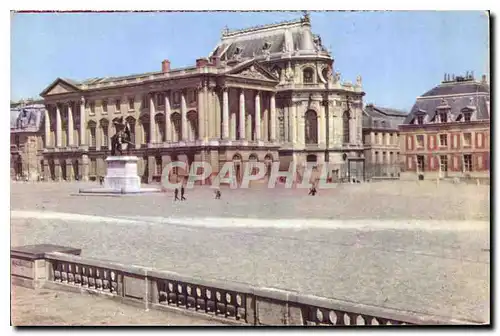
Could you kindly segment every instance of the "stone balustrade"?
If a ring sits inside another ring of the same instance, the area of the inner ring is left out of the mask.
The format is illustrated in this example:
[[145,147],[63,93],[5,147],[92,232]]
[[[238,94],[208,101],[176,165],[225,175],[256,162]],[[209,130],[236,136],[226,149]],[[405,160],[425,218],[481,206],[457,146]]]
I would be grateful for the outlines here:
[[172,272],[155,270],[150,268],[125,265],[114,262],[80,257],[80,250],[52,245],[35,245],[11,249],[12,283],[26,286],[80,292],[98,293],[131,304],[168,311],[180,311],[202,317],[213,318],[221,322],[239,325],[300,325],[317,326],[372,325],[403,325],[474,324],[473,322],[452,320],[447,318],[397,311],[383,307],[375,307],[278,289],[257,287],[247,284],[210,279],[201,279]]

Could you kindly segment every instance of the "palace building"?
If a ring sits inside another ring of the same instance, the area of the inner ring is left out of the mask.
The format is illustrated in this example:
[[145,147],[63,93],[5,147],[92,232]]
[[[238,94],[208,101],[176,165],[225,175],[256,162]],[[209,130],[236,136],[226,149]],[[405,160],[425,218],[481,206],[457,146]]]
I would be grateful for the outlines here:
[[404,156],[405,168],[402,178],[414,179],[459,178],[489,178],[490,157],[490,87],[485,75],[480,82],[475,80],[472,73],[467,72],[465,76],[445,75],[444,81],[419,97],[405,121],[399,128],[402,141],[402,155]]
[[399,178],[401,164],[399,127],[407,117],[408,113],[400,110],[367,104],[364,109],[363,124],[363,138],[365,154],[367,178]]
[[256,161],[270,163],[279,161],[283,170],[287,171],[290,161],[302,166],[307,162],[314,162],[319,165],[329,161],[333,179],[351,176],[361,179],[364,175],[364,157],[362,137],[363,93],[360,76],[355,83],[341,81],[339,73],[334,72],[332,55],[322,44],[320,36],[312,34],[310,19],[307,14],[298,20],[233,31],[224,30],[220,41],[208,57],[198,59],[195,66],[184,68],[172,68],[168,59],[162,62],[160,71],[120,77],[93,78],[81,81],[58,78],[41,93],[46,107],[43,126],[43,171],[46,178],[55,180],[92,179],[105,175],[106,167],[105,158],[110,155],[110,136],[115,133],[114,121],[123,116],[132,131],[134,145],[131,154],[139,157],[138,171],[144,182],[159,181],[164,165],[180,160],[190,164],[195,161],[210,162],[214,175],[225,162],[234,162],[238,176],[242,174],[241,163]]
[[30,100],[11,103],[10,116],[10,149],[11,157],[10,174],[12,179],[37,180],[41,176],[40,171],[43,167],[41,154],[43,149],[43,142],[41,136],[41,132],[45,110],[43,102]]

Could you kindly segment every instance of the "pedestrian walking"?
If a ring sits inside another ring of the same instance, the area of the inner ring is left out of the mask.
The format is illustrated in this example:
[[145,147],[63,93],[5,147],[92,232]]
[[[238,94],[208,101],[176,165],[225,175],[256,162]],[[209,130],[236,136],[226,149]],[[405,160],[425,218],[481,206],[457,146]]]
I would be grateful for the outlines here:
[[216,190],[215,193],[215,199],[220,199],[221,198],[221,194],[220,190]]
[[178,194],[179,192],[178,188],[175,188],[174,193],[174,201],[179,200]]
[[181,199],[179,200],[183,201],[181,200],[186,200],[185,196],[184,198],[185,190],[184,185],[182,185],[181,188]]

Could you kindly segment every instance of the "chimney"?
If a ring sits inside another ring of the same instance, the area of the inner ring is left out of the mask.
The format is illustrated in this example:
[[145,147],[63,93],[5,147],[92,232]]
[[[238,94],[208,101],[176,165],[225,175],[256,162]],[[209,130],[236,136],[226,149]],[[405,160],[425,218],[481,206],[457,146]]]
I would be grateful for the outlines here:
[[485,84],[486,82],[487,84],[487,78],[486,74],[483,74],[482,77],[481,82]]
[[204,67],[210,65],[210,63],[208,59],[206,58],[200,58],[196,60],[196,66],[197,68]]
[[165,73],[169,72],[170,70],[170,62],[169,60],[166,60],[162,61],[162,72]]
[[471,71],[470,75],[470,79],[474,80],[474,71]]

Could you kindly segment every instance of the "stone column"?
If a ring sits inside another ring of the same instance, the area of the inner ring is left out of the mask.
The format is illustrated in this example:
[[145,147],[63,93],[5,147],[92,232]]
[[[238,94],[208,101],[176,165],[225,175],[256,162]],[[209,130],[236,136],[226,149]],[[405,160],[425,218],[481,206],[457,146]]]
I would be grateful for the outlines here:
[[236,140],[236,126],[237,122],[236,119],[237,117],[235,111],[233,114],[230,110],[230,139],[232,140]]
[[245,100],[244,89],[241,89],[240,94],[239,101],[240,105],[239,106],[239,126],[240,140],[242,140],[246,139],[246,131],[245,126],[246,122],[245,118],[246,114],[245,107]]
[[73,115],[72,102],[71,102],[69,103],[68,104],[68,116],[67,120],[68,128],[68,146],[72,146],[74,145],[73,140],[74,125],[73,124]]
[[165,138],[167,142],[171,142],[172,140],[172,130],[171,115],[170,96],[170,92],[165,92],[164,96],[165,114],[165,134],[166,138]]
[[305,143],[305,120],[304,111],[300,108],[302,104],[298,102],[296,105],[296,115],[298,135],[297,136],[297,142],[304,146]]
[[206,135],[205,132],[205,119],[206,111],[204,107],[204,93],[203,89],[206,85],[200,85],[198,88],[197,108],[198,110],[198,139],[195,140],[201,140],[205,139]]
[[260,107],[261,109],[260,102],[260,92],[257,91],[255,97],[255,140],[258,141],[261,139],[261,116]]
[[335,146],[336,142],[336,131],[337,131],[334,126],[334,120],[336,111],[334,109],[334,103],[333,101],[329,101],[327,102],[328,106],[328,122],[327,120],[328,126],[328,147],[330,147]]
[[[267,105],[266,104],[266,98],[263,99],[264,103],[264,109],[262,115],[262,127],[261,132],[262,140],[266,142],[270,141],[269,140],[269,109]],[[266,97],[266,95],[263,96]]]
[[289,133],[290,142],[295,143],[297,142],[297,107],[296,102],[292,102],[290,108],[290,114],[289,118],[290,130],[289,129],[290,135]]
[[273,92],[271,93],[270,102],[270,128],[271,126],[270,135],[270,141],[275,143],[276,139],[276,112],[275,93]]
[[87,144],[86,139],[86,127],[85,102],[85,98],[81,96],[80,107],[80,145],[85,145]]
[[356,117],[355,110],[351,109],[350,114],[351,119],[349,121],[349,144],[352,144],[356,142]]
[[223,100],[222,113],[222,139],[227,140],[229,136],[229,105],[228,88],[223,88],[222,96]]
[[152,93],[149,96],[149,120],[150,118],[149,130],[150,136],[149,143],[156,143],[156,133],[155,112],[155,95],[156,94]]
[[211,113],[211,103],[210,94],[208,90],[208,82],[205,82],[203,89],[204,104],[203,107],[205,112],[204,113],[205,118],[204,121],[204,127],[205,129],[203,139],[207,140],[212,137],[211,136],[210,117]]
[[181,89],[181,121],[182,135],[182,139],[178,139],[181,140],[187,140],[188,138],[187,129],[188,131],[187,108],[185,96],[185,91]]
[[58,104],[56,104],[56,145],[57,147],[61,147],[62,145],[62,123],[60,109]]
[[322,103],[319,110],[318,127],[318,144],[321,145],[325,145],[326,143],[326,132],[325,113],[325,107]]
[[284,117],[284,132],[285,142],[290,142],[290,115],[291,111],[290,106],[285,106],[283,107],[284,111],[283,115]]
[[66,166],[66,181],[74,181],[75,179],[74,173],[73,164],[71,159],[66,159],[64,163]]
[[44,114],[45,118],[44,122],[45,130],[44,129],[45,135],[45,147],[50,147],[52,143],[51,141],[50,126],[50,115],[48,110],[48,106],[46,106]]

